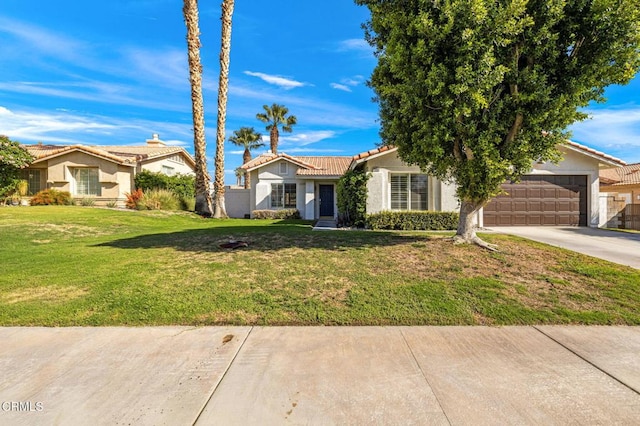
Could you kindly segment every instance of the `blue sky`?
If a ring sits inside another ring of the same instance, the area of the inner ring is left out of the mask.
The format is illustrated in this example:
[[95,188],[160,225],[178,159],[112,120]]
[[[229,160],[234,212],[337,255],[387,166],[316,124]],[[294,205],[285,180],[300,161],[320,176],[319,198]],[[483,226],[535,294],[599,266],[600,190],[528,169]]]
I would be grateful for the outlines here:
[[[142,143],[156,132],[167,144],[183,146],[192,153],[191,110],[182,4],[181,0],[120,0],[98,1],[62,0],[3,0],[0,15],[0,133],[24,143],[84,144],[97,145],[133,145]],[[263,124],[254,118],[264,104],[282,103],[299,119],[293,133],[281,135],[280,151],[295,155],[352,155],[374,148],[379,141],[376,104],[371,101],[374,94],[364,83],[377,63],[364,39],[361,24],[368,18],[368,11],[349,0],[326,0],[319,2],[285,0],[273,1],[236,1],[233,23],[229,97],[226,135],[243,126],[252,126],[267,136]],[[589,107],[593,120],[573,126],[574,140],[630,162],[640,162],[640,78],[636,78],[629,86],[608,89],[608,103]],[[212,174],[215,136],[220,23],[220,1],[199,1],[209,168]],[[236,182],[232,171],[242,162],[242,151],[227,143],[226,154],[227,184]]]

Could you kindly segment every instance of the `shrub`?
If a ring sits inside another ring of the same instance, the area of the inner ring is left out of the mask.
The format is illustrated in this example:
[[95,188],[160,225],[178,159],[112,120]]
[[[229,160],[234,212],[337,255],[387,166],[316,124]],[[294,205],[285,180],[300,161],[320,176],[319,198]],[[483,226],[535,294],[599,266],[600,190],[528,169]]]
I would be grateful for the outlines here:
[[107,207],[110,208],[116,208],[117,206],[117,201],[115,201],[111,200],[113,201],[108,201],[106,204]]
[[339,215],[339,221],[341,225],[361,227],[365,226],[366,220],[367,182],[371,175],[362,170],[350,170],[343,175],[338,182],[337,187],[337,203]]
[[195,209],[195,197],[181,196],[179,198],[180,209],[182,210],[189,211],[194,211]]
[[95,200],[94,198],[90,198],[84,197],[86,198],[82,198],[80,201],[81,206],[95,206]]
[[153,189],[144,193],[137,203],[137,208],[140,210],[179,210],[180,204],[178,199],[172,191],[164,189]]
[[31,199],[30,203],[32,206],[41,205],[73,205],[73,200],[70,193],[66,191],[60,191],[53,189],[46,189],[35,194]]
[[137,189],[131,193],[124,193],[127,198],[127,199],[125,204],[126,208],[133,209],[138,209],[138,204],[139,200],[143,197],[144,193],[143,193],[142,189],[139,188]]
[[172,191],[179,197],[195,197],[195,176],[179,174],[169,176],[159,172],[152,172],[145,170],[143,170],[135,176],[135,187],[146,192],[153,189],[167,189]]
[[367,215],[366,221],[369,228],[376,230],[453,230],[457,228],[459,218],[459,214],[455,212],[417,211],[384,211],[376,214]]
[[252,217],[256,219],[301,219],[300,212],[296,209],[284,209],[280,210],[254,210],[252,213]]

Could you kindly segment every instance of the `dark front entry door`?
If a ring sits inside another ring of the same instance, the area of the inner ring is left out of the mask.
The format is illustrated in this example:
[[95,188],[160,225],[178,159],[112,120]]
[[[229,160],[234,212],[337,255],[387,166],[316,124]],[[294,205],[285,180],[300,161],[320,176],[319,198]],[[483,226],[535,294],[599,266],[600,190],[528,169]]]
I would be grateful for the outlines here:
[[319,185],[320,211],[320,216],[327,216],[334,217],[334,185]]

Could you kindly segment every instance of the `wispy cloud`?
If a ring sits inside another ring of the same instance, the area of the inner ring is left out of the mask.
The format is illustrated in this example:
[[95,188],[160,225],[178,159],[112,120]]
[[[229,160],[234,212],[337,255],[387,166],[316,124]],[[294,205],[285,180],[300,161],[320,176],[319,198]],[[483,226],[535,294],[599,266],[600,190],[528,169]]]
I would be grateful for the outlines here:
[[337,133],[335,131],[327,130],[320,130],[316,131],[310,131],[303,133],[294,134],[289,136],[281,136],[279,139],[281,145],[291,145],[304,146],[312,144],[328,139],[335,137]]
[[263,73],[257,72],[248,71],[244,71],[244,74],[255,77],[259,78],[268,83],[288,90],[295,88],[301,87],[308,86],[308,84],[277,75],[271,75]]
[[331,83],[330,86],[335,89],[338,90],[346,92],[352,92],[352,90],[349,86],[342,84],[335,83]]
[[44,142],[58,144],[92,144],[95,140],[102,141],[106,135],[113,145],[141,144],[155,132],[169,136],[164,142],[170,145],[190,147],[191,143],[190,130],[189,126],[184,124],[127,119],[115,119],[99,116],[88,116],[60,110],[56,113],[23,111],[10,110],[0,105],[0,128],[4,134],[15,140],[25,143]]
[[355,76],[341,79],[339,83],[331,83],[330,86],[335,89],[347,92],[352,92],[351,88],[359,85],[365,81],[364,77],[360,75]]
[[589,146],[600,149],[607,153],[618,157],[630,162],[640,162],[640,107],[632,106],[628,108],[604,109],[593,109],[584,111],[592,118],[575,124],[570,128],[573,134],[572,139],[584,143]]
[[369,45],[367,41],[363,39],[346,39],[338,43],[337,52],[360,52],[364,54],[371,55],[373,58],[373,48]]

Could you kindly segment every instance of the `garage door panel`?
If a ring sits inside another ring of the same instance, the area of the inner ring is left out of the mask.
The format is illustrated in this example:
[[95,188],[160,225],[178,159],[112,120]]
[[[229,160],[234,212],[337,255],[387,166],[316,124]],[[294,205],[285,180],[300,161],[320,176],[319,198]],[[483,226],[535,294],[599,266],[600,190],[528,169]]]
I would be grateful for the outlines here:
[[520,183],[508,183],[503,186],[503,190],[507,192],[495,198],[484,208],[484,221],[486,226],[538,226],[542,225],[555,226],[587,226],[587,176],[529,175],[523,177]]

